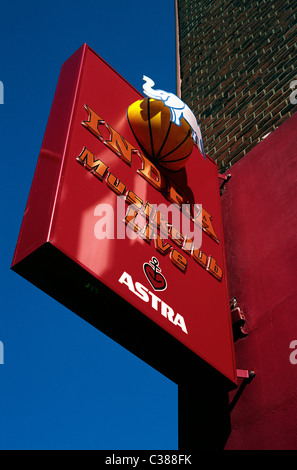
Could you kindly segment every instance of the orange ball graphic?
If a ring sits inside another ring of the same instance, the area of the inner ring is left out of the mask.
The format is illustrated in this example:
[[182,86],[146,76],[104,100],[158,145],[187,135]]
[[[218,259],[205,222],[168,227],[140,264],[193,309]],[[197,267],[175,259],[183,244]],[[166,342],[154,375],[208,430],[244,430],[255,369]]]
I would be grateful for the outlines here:
[[171,121],[171,113],[169,108],[160,100],[146,98],[138,101],[129,106],[127,114],[129,125],[141,149],[151,160],[169,170],[174,171],[178,171],[183,167],[190,156],[193,148],[192,130],[189,124],[182,117],[181,126],[178,126]]

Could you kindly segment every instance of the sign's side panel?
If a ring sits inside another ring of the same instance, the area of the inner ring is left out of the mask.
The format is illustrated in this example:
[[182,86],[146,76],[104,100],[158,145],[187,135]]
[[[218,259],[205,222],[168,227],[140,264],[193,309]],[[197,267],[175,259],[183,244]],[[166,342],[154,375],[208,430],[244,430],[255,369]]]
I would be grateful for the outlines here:
[[190,306],[193,313],[191,320],[195,335],[192,344],[192,350],[196,351],[198,355],[219,370],[223,371],[236,384],[236,369],[229,299],[224,243],[218,173],[216,164],[209,160],[207,166],[202,159],[190,159],[188,166],[188,187],[192,189],[195,201],[201,202],[203,209],[202,226],[203,224],[202,242],[200,247],[192,251],[192,256],[188,258],[188,298],[186,302]]
[[[226,353],[229,354],[232,359],[232,364],[230,364],[230,378],[233,372],[233,382],[237,384],[237,371],[236,366],[234,344],[232,323],[230,307],[230,297],[227,270],[223,224],[222,209],[220,197],[217,197],[215,203],[217,209],[215,212],[216,221],[220,237],[221,257],[219,260],[219,264],[221,263],[222,270],[224,274],[221,281],[221,287],[222,295],[217,306],[218,314],[224,316],[226,322],[225,327],[225,338],[227,349]],[[213,181],[216,188],[214,188],[214,194],[220,195],[219,180],[217,176]],[[220,354],[218,349],[218,355]],[[233,370],[231,369],[233,364]]]
[[36,168],[24,215],[18,240],[12,264],[12,267],[37,248],[47,241],[57,192],[59,187],[59,179],[70,126],[74,100],[76,95],[85,48],[87,46],[82,46],[79,50],[74,53],[62,66],[41,149]]

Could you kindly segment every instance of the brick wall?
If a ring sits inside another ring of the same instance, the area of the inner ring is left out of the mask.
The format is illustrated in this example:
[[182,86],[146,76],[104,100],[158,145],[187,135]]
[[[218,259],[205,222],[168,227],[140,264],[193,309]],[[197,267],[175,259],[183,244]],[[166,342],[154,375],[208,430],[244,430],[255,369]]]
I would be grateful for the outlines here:
[[297,78],[297,0],[291,0],[178,0],[181,92],[182,99],[188,104],[195,114],[200,125],[206,151],[218,164],[218,169],[222,172],[241,158],[267,134],[276,128],[297,110],[297,105],[290,102],[290,83]]

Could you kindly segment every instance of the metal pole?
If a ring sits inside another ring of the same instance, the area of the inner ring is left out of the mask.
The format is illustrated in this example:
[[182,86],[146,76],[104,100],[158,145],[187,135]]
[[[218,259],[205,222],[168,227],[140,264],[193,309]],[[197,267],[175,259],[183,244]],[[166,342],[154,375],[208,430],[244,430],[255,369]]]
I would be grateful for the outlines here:
[[220,384],[208,382],[206,377],[203,381],[198,378],[185,384],[178,385],[178,421],[179,443],[179,450],[195,451],[200,450],[223,450],[230,434],[231,429],[228,394],[228,391]]

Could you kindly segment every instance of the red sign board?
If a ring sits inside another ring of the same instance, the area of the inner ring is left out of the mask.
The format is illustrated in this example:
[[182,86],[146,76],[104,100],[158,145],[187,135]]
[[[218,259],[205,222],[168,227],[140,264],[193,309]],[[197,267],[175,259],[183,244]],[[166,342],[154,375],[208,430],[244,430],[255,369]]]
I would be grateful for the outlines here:
[[12,264],[13,269],[105,333],[177,382],[187,380],[188,374],[199,374],[199,370],[217,374],[230,384],[236,383],[236,374],[226,272],[218,177],[216,164],[208,158],[203,158],[196,144],[184,168],[178,171],[170,171],[151,161],[140,148],[128,122],[127,111],[130,105],[144,97],[85,44],[63,64]]

